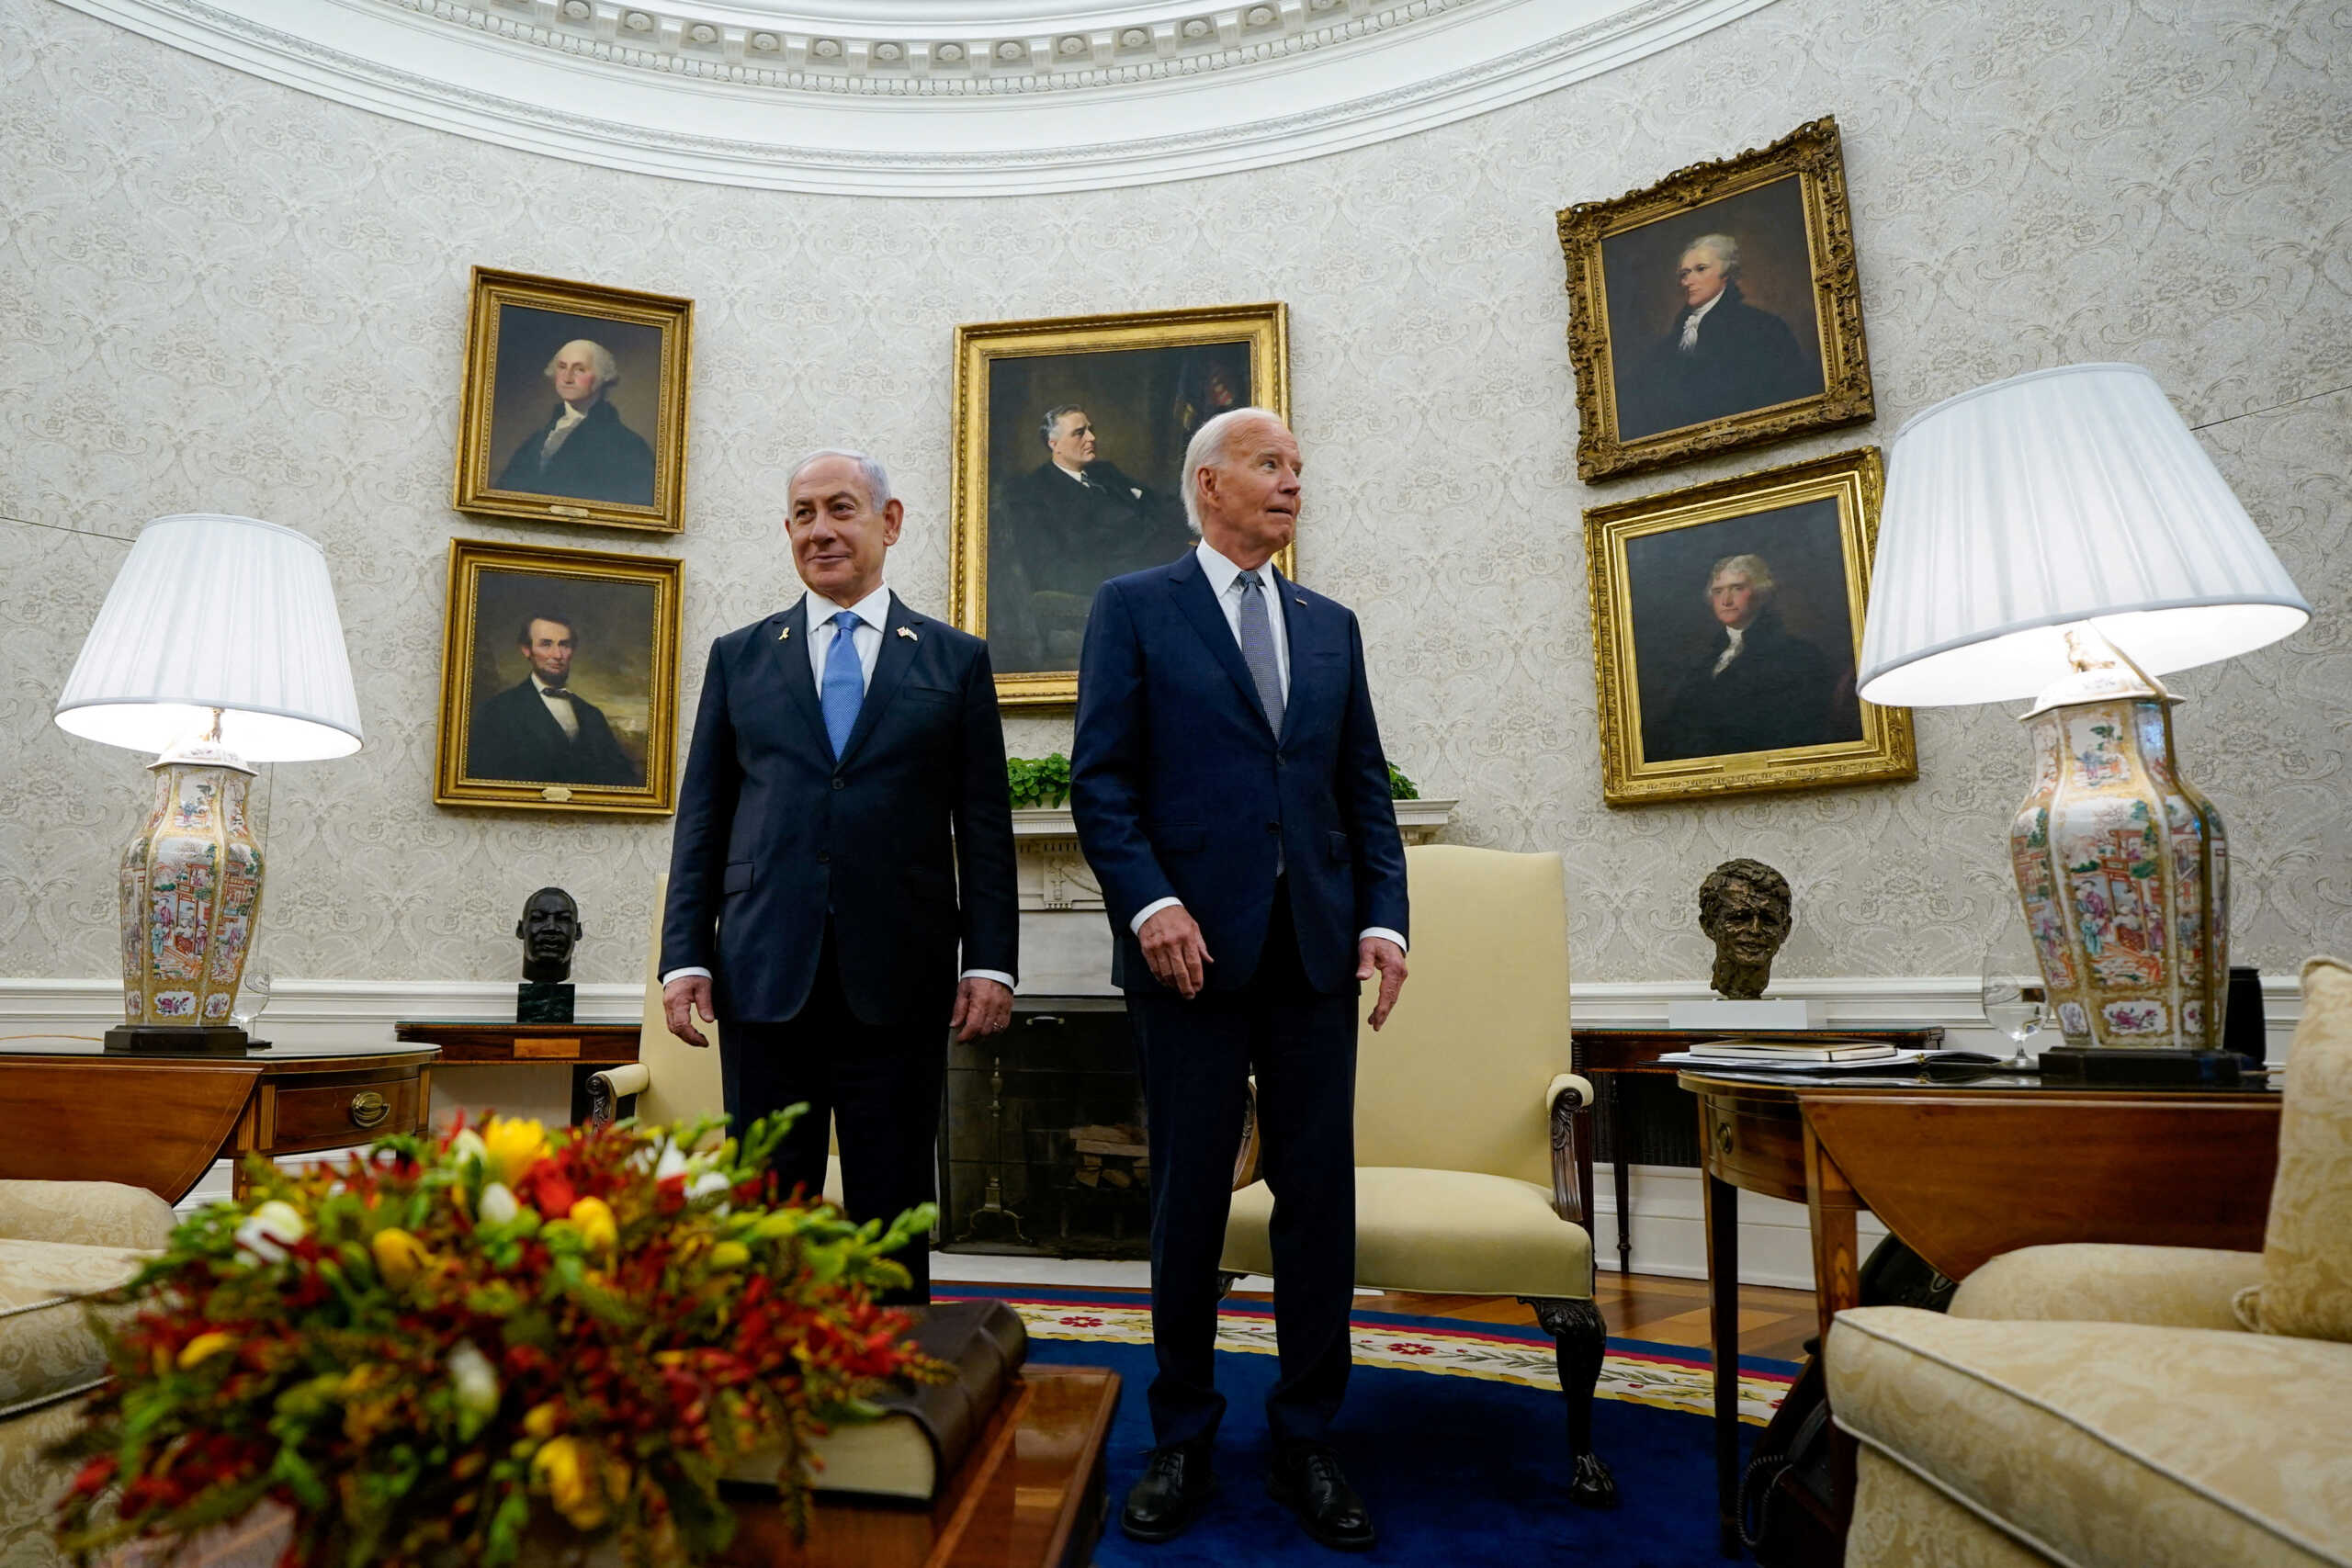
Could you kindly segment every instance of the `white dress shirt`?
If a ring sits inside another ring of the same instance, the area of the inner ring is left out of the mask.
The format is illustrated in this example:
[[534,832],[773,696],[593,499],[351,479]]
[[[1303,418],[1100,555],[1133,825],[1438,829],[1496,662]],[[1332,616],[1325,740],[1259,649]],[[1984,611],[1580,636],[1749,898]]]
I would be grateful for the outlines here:
[[[1245,591],[1238,584],[1243,569],[1222,555],[1204,539],[1195,547],[1196,558],[1238,647]],[[1272,642],[1279,685],[1286,708],[1292,685],[1286,627],[1280,586],[1270,563],[1260,569],[1261,591],[1258,596],[1272,622]],[[1161,909],[1181,905],[1182,900],[1170,896],[1147,905],[1130,920],[1131,932],[1139,932],[1143,924]],[[1407,945],[1402,934],[1386,928],[1366,928],[1359,937],[1383,937],[1404,950]]]
[[580,734],[580,725],[576,711],[568,696],[551,696],[548,694],[552,688],[533,671],[531,678],[545,708],[563,730],[568,739],[576,742]]
[[1719,674],[1733,661],[1739,657],[1743,649],[1744,628],[1739,626],[1724,626],[1729,639],[1728,646],[1713,663],[1710,674]]
[[575,407],[566,400],[558,421],[542,443],[541,462],[550,460],[568,439],[574,430],[587,417],[587,409]]
[[[859,624],[850,630],[860,662],[863,687],[869,690],[879,656],[890,603],[889,590],[882,585],[853,605],[839,605],[810,590],[806,596],[808,647],[813,678],[821,693],[825,662],[839,630],[832,619],[845,608],[859,617]],[[1004,972],[968,968],[960,977],[993,980],[1011,989],[1015,986],[1014,976]],[[680,977],[694,976],[709,976],[710,971],[699,966],[686,966],[663,974],[661,981],[665,986]]]
[[1725,297],[1726,288],[1692,311],[1683,321],[1678,346],[1679,350],[1687,352],[1696,348],[1700,321]]

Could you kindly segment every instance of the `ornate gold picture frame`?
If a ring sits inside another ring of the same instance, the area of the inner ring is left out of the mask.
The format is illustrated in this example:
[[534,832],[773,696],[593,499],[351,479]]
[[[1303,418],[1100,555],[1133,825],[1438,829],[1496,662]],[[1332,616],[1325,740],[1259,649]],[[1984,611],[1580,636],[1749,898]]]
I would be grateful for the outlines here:
[[450,547],[435,798],[437,805],[669,816],[677,804],[675,760],[682,564],[675,558],[456,538]]
[[1585,517],[1605,798],[1611,805],[1707,798],[1729,794],[1914,779],[1918,772],[1910,711],[1860,702],[1854,682],[1884,477],[1879,450],[1868,446],[1806,462],[1588,510]]
[[1866,420],[1874,414],[1854,243],[1837,123],[1826,116],[1759,150],[1680,170],[1655,185],[1610,200],[1577,203],[1557,214],[1570,301],[1569,348],[1579,412],[1578,478],[1588,481]]
[[689,299],[475,267],[472,279],[453,506],[474,514],[675,533],[682,529],[693,303]]
[[[967,325],[956,329],[950,569],[952,624],[989,639],[1001,704],[1009,706],[1063,705],[1076,700],[1079,645],[1095,589],[1107,578],[1166,562],[1191,546],[1180,499],[1183,448],[1201,423],[1229,407],[1258,405],[1288,418],[1287,308],[1274,303]],[[1295,575],[1295,545],[1275,558],[1285,576]]]

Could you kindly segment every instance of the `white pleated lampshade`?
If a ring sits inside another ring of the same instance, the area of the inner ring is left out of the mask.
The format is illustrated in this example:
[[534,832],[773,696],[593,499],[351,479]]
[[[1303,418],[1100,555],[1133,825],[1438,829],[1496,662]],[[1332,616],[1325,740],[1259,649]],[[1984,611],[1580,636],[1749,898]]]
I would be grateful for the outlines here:
[[183,514],[155,519],[141,532],[109,591],[56,705],[55,723],[73,734],[119,746],[154,752],[209,730],[214,708],[222,710],[220,743],[250,761],[313,760],[348,755],[363,742],[357,700],[323,552],[315,541],[295,530],[255,519],[215,514]]
[[1904,706],[1986,703],[2030,697],[2069,671],[2064,631],[2086,621],[2150,675],[2233,658],[2293,633],[2310,618],[2311,608],[2151,373],[2134,365],[2089,364],[2041,371],[1988,385],[1935,405],[1905,423],[1894,440],[1863,638],[1860,695],[1876,705]]

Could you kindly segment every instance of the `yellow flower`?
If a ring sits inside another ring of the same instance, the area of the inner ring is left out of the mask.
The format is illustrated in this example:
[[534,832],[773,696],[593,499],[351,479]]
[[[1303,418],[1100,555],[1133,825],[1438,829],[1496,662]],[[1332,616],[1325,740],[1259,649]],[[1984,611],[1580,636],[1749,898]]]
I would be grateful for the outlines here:
[[397,1227],[388,1227],[376,1233],[371,1239],[371,1248],[378,1267],[387,1282],[396,1289],[404,1287],[434,1263],[433,1255],[414,1235]]
[[523,1427],[529,1436],[542,1439],[553,1437],[560,1414],[559,1406],[552,1401],[533,1407],[524,1417]]
[[724,1241],[711,1247],[709,1260],[713,1269],[730,1269],[743,1266],[750,1258],[750,1249],[739,1241]]
[[482,1137],[486,1152],[485,1169],[494,1179],[511,1184],[548,1153],[548,1144],[544,1125],[537,1120],[514,1120],[492,1117],[484,1123]]
[[183,1370],[192,1368],[217,1352],[228,1348],[235,1343],[233,1336],[222,1331],[210,1331],[199,1335],[188,1342],[178,1354],[177,1366]]
[[566,1215],[590,1247],[600,1251],[611,1249],[617,1242],[617,1225],[612,1211],[604,1200],[592,1196],[577,1199]]
[[531,1461],[533,1483],[544,1488],[557,1510],[577,1529],[584,1531],[600,1528],[608,1518],[607,1487],[617,1472],[620,1493],[627,1491],[628,1467],[611,1460],[602,1461],[580,1440],[568,1436],[555,1438],[540,1446]]

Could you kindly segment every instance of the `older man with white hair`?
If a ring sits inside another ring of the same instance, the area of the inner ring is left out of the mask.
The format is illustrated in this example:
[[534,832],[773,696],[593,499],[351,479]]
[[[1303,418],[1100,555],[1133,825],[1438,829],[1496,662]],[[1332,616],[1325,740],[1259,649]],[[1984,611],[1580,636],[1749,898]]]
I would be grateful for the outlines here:
[[1254,1072],[1266,1178],[1272,1191],[1279,1371],[1266,1407],[1275,1450],[1269,1488],[1326,1547],[1367,1550],[1374,1529],[1327,1438],[1348,1383],[1355,1211],[1352,1108],[1359,987],[1379,977],[1371,1027],[1384,1025],[1406,979],[1407,877],[1357,622],[1349,609],[1284,579],[1272,559],[1294,537],[1303,490],[1299,446],[1279,417],[1247,407],[1208,420],[1189,444],[1182,496],[1200,544],[1172,563],[1112,579],[1096,592],[1080,662],[1070,798],[1082,850],[1099,878],[1142,1067],[1151,1167],[1153,1325],[1159,1371],[1148,1395],[1157,1444],[1121,1515],[1125,1533],[1147,1543],[1173,1540],[1209,1498],[1213,1441],[1226,1404],[1213,1379],[1216,1277],[1248,1082]]
[[[752,1120],[797,1102],[809,1106],[780,1147],[775,1167],[786,1187],[822,1188],[830,1123],[837,1123],[848,1216],[886,1221],[936,1195],[933,1156],[949,1029],[965,1042],[1003,1030],[1010,1021],[1019,931],[1014,852],[1001,726],[986,644],[910,608],[884,584],[885,554],[899,540],[905,513],[880,464],[857,452],[825,450],[802,460],[789,479],[786,535],[806,593],[789,607],[715,640],[703,683],[674,826],[660,964],[667,1026],[689,1045],[707,1046],[700,1021],[721,1021],[720,1064],[726,1111],[739,1135]],[[902,1257],[910,1282],[895,1299],[928,1299],[927,1257],[919,1243]]]
[[1768,407],[1821,392],[1823,381],[1818,346],[1807,353],[1781,318],[1746,302],[1741,287],[1741,246],[1734,236],[1711,232],[1693,241],[1680,253],[1675,277],[1684,301],[1666,336],[1645,355],[1635,356],[1636,375],[1619,378],[1619,438],[1633,439]]
[[548,421],[517,447],[500,474],[496,489],[630,505],[652,505],[656,471],[650,446],[623,423],[608,399],[621,374],[615,356],[600,343],[580,338],[560,347],[544,372],[559,400]]

